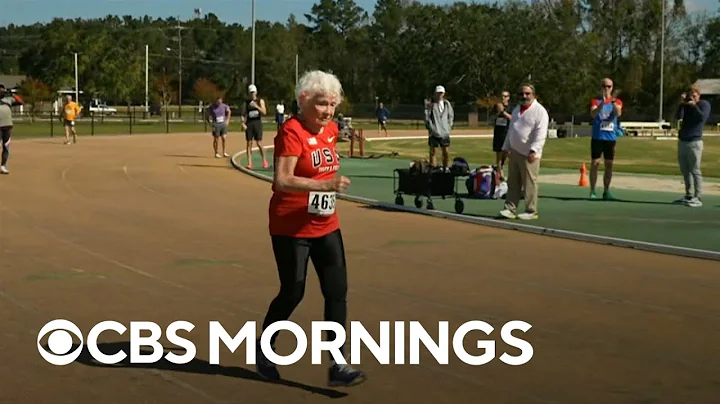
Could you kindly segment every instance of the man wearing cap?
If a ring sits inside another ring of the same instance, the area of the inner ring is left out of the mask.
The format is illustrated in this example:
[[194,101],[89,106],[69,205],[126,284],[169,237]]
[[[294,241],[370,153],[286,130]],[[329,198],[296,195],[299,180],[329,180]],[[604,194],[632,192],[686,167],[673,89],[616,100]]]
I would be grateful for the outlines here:
[[267,112],[264,100],[257,96],[257,87],[252,83],[248,88],[250,95],[250,99],[246,102],[242,117],[243,122],[242,126],[246,133],[247,147],[246,153],[248,161],[247,168],[252,169],[252,141],[254,140],[260,152],[263,162],[263,169],[269,166],[266,159],[264,150],[261,144],[263,132],[262,118]]
[[11,107],[19,105],[23,105],[23,100],[17,95],[13,94],[7,90],[4,84],[0,83],[0,134],[2,149],[0,168],[0,174],[9,174],[7,167],[11,134],[13,126],[12,111]]
[[449,159],[448,148],[450,145],[450,132],[454,123],[454,111],[449,101],[444,98],[445,93],[445,89],[441,84],[435,88],[434,99],[426,105],[425,114],[425,125],[429,133],[429,137],[428,144],[430,149],[429,154],[431,167],[437,167],[436,154],[437,147],[441,147],[442,153],[442,157],[443,171],[449,172]]

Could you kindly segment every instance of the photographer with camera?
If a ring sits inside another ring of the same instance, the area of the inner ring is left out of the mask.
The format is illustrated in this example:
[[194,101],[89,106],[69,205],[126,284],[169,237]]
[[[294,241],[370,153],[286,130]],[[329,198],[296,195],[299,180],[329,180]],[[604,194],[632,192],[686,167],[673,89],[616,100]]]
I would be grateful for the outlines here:
[[[681,101],[676,114],[677,119],[682,120],[678,135],[678,161],[685,185],[685,196],[675,202],[691,207],[702,207],[702,186],[701,161],[703,149],[703,128],[709,116],[711,107],[708,101],[700,99],[700,88],[693,85],[689,90],[689,97],[687,93],[681,93]],[[694,188],[694,193],[691,193],[691,188]]]

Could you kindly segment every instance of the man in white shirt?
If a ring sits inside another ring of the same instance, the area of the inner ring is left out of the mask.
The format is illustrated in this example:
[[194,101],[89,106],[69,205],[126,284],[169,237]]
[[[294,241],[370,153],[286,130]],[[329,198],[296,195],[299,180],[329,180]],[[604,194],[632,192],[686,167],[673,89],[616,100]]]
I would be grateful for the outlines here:
[[[511,123],[502,150],[509,155],[509,164],[508,189],[504,209],[500,212],[501,216],[510,219],[532,220],[538,218],[537,207],[538,186],[537,179],[539,172],[542,153],[548,132],[549,116],[545,108],[535,99],[535,87],[527,83],[521,87],[521,99],[519,105],[513,109]],[[517,215],[517,209],[524,188],[525,212]]]
[[285,119],[285,108],[284,101],[280,101],[275,107],[276,111],[276,115],[275,119],[277,126],[278,130],[280,127],[283,123]]

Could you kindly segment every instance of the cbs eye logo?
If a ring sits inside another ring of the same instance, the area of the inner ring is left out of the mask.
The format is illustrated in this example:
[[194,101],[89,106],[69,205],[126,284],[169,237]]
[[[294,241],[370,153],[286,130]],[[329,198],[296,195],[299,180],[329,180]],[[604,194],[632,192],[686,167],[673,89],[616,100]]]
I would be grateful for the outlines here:
[[[82,334],[79,328],[73,323],[67,320],[61,319],[56,319],[46,324],[38,333],[37,344],[38,351],[43,358],[52,365],[61,366],[67,365],[73,362],[81,355],[84,343]],[[73,344],[72,332],[81,342],[73,353],[68,353],[71,349]],[[47,346],[51,352],[46,351],[40,342],[46,334],[49,334],[47,341]]]

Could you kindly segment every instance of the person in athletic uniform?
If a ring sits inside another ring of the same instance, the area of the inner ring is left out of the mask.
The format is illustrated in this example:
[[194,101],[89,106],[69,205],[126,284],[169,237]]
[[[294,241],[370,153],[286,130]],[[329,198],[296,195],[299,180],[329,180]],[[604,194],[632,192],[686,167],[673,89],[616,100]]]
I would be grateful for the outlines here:
[[505,163],[506,157],[503,147],[508,131],[510,121],[512,117],[512,107],[509,106],[510,95],[509,91],[502,91],[502,101],[496,105],[495,111],[496,115],[494,125],[493,146],[493,150],[496,154],[496,165],[502,181],[504,179],[504,173],[503,168]]
[[609,190],[612,178],[613,163],[615,155],[615,149],[619,124],[618,118],[622,115],[623,102],[614,95],[612,79],[604,78],[601,82],[601,97],[592,98],[590,111],[592,122],[591,156],[592,160],[590,174],[590,199],[597,198],[595,191],[599,164],[604,156],[604,185],[603,200],[614,200]]
[[63,106],[63,124],[65,131],[65,144],[71,144],[70,139],[70,132],[72,132],[73,139],[72,143],[77,143],[77,135],[75,125],[76,120],[78,116],[82,110],[80,106],[75,102],[73,100],[71,95],[67,95],[66,102]]
[[[335,75],[321,71],[310,71],[300,78],[296,90],[299,112],[284,123],[275,139],[273,194],[269,204],[269,231],[280,281],[280,290],[270,305],[263,323],[263,331],[274,322],[287,321],[304,296],[309,259],[311,260],[319,279],[324,299],[324,320],[337,323],[346,329],[347,303],[346,299],[348,286],[345,250],[336,208],[336,192],[344,192],[350,185],[350,179],[338,175],[340,159],[336,149],[338,129],[333,119],[336,108],[342,100],[342,87]],[[328,371],[328,383],[332,386],[353,386],[366,380],[366,373],[335,361],[348,357],[344,345],[340,349],[341,358],[330,355],[331,362]],[[258,339],[257,370],[260,375],[271,380],[279,380],[280,376],[276,366],[263,354]],[[270,345],[274,351],[277,332],[270,338]],[[327,334],[328,341],[335,340],[336,334],[330,330]]]
[[223,156],[228,157],[229,155],[226,151],[226,143],[227,129],[230,124],[231,113],[231,109],[228,105],[224,103],[222,97],[218,97],[215,103],[209,106],[208,111],[212,126],[213,146],[216,158],[220,158],[222,157],[218,152],[218,138],[222,139],[222,144]]
[[0,166],[0,174],[9,174],[7,167],[9,156],[12,129],[14,125],[12,118],[12,111],[11,107],[21,105],[23,105],[23,100],[17,95],[7,91],[5,85],[0,83],[0,134],[2,150]]
[[243,116],[243,128],[246,134],[247,148],[246,152],[248,161],[247,168],[252,169],[252,141],[255,141],[263,160],[263,168],[267,168],[268,164],[265,156],[265,152],[261,144],[263,133],[262,118],[267,112],[264,100],[258,97],[257,92],[257,87],[251,83],[248,89],[250,95],[250,99],[246,101]]
[[384,103],[380,102],[376,111],[376,115],[378,120],[378,135],[380,134],[380,130],[384,131],[386,138],[388,134],[386,123],[389,115],[389,111],[385,108]]
[[276,121],[277,129],[279,130],[285,120],[285,106],[284,101],[280,101],[276,106],[275,123]]

